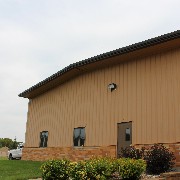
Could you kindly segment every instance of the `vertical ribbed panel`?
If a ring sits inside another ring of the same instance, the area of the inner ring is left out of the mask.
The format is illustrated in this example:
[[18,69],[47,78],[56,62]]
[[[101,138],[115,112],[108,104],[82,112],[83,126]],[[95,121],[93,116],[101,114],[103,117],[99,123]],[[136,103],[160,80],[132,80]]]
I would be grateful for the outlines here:
[[[180,142],[180,59],[180,49],[169,52],[150,56],[145,58],[137,59],[132,59],[132,61],[122,63],[118,65],[105,68],[82,74],[82,75],[71,79],[71,80],[31,100],[29,104],[26,138],[26,146],[31,147],[38,147],[39,143],[39,132],[45,130],[49,131],[48,147],[69,146],[73,146],[73,130],[75,127],[86,126],[86,146],[113,145],[117,144],[117,123],[132,121],[133,144],[161,142]],[[117,90],[110,92],[107,87],[111,83],[117,83]]]

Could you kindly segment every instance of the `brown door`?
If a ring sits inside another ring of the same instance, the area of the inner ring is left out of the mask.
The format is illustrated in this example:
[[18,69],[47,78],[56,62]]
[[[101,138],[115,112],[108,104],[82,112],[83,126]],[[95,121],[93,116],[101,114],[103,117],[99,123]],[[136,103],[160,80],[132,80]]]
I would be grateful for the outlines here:
[[117,157],[119,157],[119,154],[121,150],[121,148],[124,148],[131,145],[132,143],[132,122],[121,122],[123,123],[119,123],[117,124],[118,128],[117,141]]

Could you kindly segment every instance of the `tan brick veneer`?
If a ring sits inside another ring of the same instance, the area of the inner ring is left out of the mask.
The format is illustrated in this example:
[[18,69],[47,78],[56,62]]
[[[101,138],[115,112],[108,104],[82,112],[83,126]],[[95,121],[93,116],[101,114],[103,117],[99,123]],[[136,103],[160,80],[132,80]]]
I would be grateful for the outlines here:
[[171,172],[167,173],[160,174],[162,175],[159,177],[162,177],[158,179],[161,180],[180,180],[180,172]]
[[[75,161],[87,159],[91,158],[93,156],[107,156],[116,157],[116,146],[103,146],[101,147],[64,147],[62,148],[58,147],[38,148],[33,148],[25,147],[23,150],[23,154],[22,159],[25,160],[42,161],[52,159],[58,159],[67,158],[73,161]],[[176,159],[176,167],[180,167],[180,143],[176,143],[172,144],[162,144],[171,150],[175,155]],[[151,145],[135,145],[135,147],[140,148],[143,146],[148,147],[153,146]]]
[[23,150],[22,160],[26,160],[41,161],[53,159],[60,159],[65,158],[69,159],[73,161],[83,160],[91,158],[93,156],[107,156],[116,157],[116,146],[105,146],[101,147],[62,147],[64,148],[57,147],[39,148],[31,148],[25,147]]

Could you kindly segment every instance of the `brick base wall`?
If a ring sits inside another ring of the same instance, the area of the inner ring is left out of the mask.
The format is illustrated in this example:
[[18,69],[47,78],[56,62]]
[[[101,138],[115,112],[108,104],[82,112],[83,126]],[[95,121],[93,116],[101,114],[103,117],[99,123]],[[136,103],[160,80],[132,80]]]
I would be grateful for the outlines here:
[[61,159],[65,158],[69,159],[73,161],[84,160],[91,158],[93,156],[107,156],[116,157],[116,146],[105,146],[103,147],[62,147],[64,148],[56,147],[38,148],[29,148],[27,147],[23,148],[22,159],[23,160],[24,160],[43,161],[53,159]]
[[[38,148],[32,148],[26,147],[23,149],[22,158],[24,160],[43,161],[51,159],[60,159],[65,158],[69,159],[73,161],[84,160],[91,158],[93,156],[107,156],[116,157],[116,147],[115,145],[113,146],[91,147],[64,147],[62,148],[58,147]],[[179,167],[180,169],[180,143],[176,143],[172,144],[162,144],[171,150],[175,155],[176,159],[176,167]],[[143,146],[148,147],[153,146],[151,145],[135,145],[135,147],[140,148]]]
[[[165,147],[170,149],[174,154],[176,158],[175,163],[176,161],[176,167],[180,167],[180,143],[171,143],[173,144],[169,143],[167,144],[163,144]],[[147,144],[149,145],[135,145],[135,147],[139,148],[143,147],[143,146],[148,148],[152,146],[152,144]]]
[[180,180],[180,172],[170,172],[169,173],[165,173],[161,174],[160,178],[161,177],[159,180]]

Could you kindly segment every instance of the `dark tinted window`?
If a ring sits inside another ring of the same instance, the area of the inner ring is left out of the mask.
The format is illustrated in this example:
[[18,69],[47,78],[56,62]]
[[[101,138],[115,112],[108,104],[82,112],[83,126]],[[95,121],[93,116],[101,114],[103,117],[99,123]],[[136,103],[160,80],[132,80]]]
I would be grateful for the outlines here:
[[74,128],[73,139],[74,146],[84,146],[85,140],[85,128],[83,127],[77,127],[79,128]]
[[48,137],[48,131],[44,131],[40,132],[40,147],[47,147]]
[[130,133],[130,128],[126,128],[125,133],[125,141],[130,141],[130,135],[131,131]]

